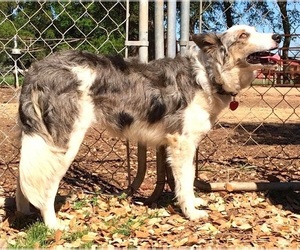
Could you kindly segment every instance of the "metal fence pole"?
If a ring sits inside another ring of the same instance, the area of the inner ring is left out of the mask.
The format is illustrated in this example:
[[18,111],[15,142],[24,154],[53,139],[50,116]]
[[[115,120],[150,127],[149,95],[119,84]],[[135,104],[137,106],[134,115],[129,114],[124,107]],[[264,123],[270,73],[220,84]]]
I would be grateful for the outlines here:
[[180,42],[180,51],[181,55],[183,55],[185,54],[188,47],[189,37],[189,19],[190,1],[188,0],[186,0],[181,2],[181,17]]
[[199,11],[200,9],[199,14],[199,33],[202,33],[202,26],[203,22],[202,21],[203,7],[203,2],[204,1],[200,0],[199,5]]
[[141,62],[148,62],[148,47],[146,44],[148,41],[148,13],[149,5],[148,0],[140,0],[139,7],[139,41],[141,42],[145,42],[145,44],[141,44],[141,45],[139,48],[139,58]]
[[[140,0],[139,7],[139,41],[143,43],[141,45],[139,48],[139,58],[141,62],[147,63],[148,61],[148,46],[145,44],[148,43],[148,11],[149,5],[148,0]],[[146,146],[139,144],[138,145],[138,153],[137,151],[138,157],[138,168],[140,172],[145,173],[146,169],[146,150],[147,152]]]
[[[156,0],[155,5],[155,59],[165,58],[164,57],[164,8],[164,1],[162,0]],[[162,146],[157,148],[156,155],[156,172],[157,176],[156,185],[154,190],[151,196],[147,199],[146,203],[152,204],[151,203],[158,199],[163,191],[165,184],[166,162],[166,151],[164,146]]]
[[176,53],[176,1],[174,0],[168,0],[168,7],[167,26],[167,56],[173,58],[171,57],[175,57]]
[[155,3],[155,59],[163,58],[164,56],[164,8],[164,1],[162,0],[156,0]]
[[[126,17],[125,30],[126,28],[125,37],[125,46],[127,41],[128,41],[129,33],[129,19],[130,15],[129,8],[130,8],[129,1],[131,0],[126,0]],[[125,49],[125,58],[128,58],[128,46],[126,46]]]
[[[151,203],[159,198],[163,190],[165,185],[166,177],[167,176],[169,186],[174,190],[174,183],[170,169],[167,168],[166,153],[166,146],[161,146],[157,149],[156,156],[156,160],[157,180],[155,189],[151,196],[147,199],[147,203]],[[175,57],[176,53],[176,0],[169,0],[168,3],[167,29],[167,57]],[[163,27],[159,24],[163,23],[163,1],[156,1],[155,10],[155,24],[155,28],[159,29],[155,31],[156,39],[155,43],[156,53],[156,59],[163,57],[163,51],[159,48],[164,48],[164,36]]]

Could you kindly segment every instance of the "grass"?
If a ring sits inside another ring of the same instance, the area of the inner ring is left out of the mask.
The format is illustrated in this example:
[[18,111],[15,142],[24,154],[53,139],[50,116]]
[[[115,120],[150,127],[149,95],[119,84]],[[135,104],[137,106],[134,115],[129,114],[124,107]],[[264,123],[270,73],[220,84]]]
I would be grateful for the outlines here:
[[[82,238],[82,237],[90,232],[91,231],[87,229],[83,229],[85,230],[72,232],[66,233],[64,234],[63,239],[68,242],[73,242],[77,240]],[[80,245],[80,248],[91,248],[93,241],[89,242],[87,242],[83,244]]]
[[[10,74],[6,74],[8,75],[6,75],[1,76],[0,74],[0,86],[15,86],[15,79],[14,75]],[[23,83],[24,77],[21,75],[19,75],[19,85],[21,86]]]
[[[43,222],[37,222],[31,225],[17,236],[17,238],[9,242],[9,248],[16,249],[33,249],[46,248],[52,245],[55,241],[55,231],[47,228]],[[88,229],[84,229],[84,230],[72,232],[68,231],[64,231],[62,237],[65,242],[73,242],[79,239],[79,240],[85,235],[91,231]],[[80,248],[91,248],[93,241],[89,242],[81,243]]]
[[126,236],[130,236],[133,230],[133,225],[140,226],[143,224],[144,220],[138,219],[132,217],[130,218],[118,226],[113,232],[113,234],[117,233]]
[[77,210],[81,209],[86,206],[89,202],[90,201],[83,199],[85,200],[78,200],[74,202],[73,207],[76,211]]
[[256,86],[255,85],[270,86],[274,84],[274,81],[269,79],[264,79],[266,80],[260,79],[255,79],[252,83],[252,85]]
[[54,232],[46,227],[44,223],[40,222],[36,222],[30,226],[23,232],[25,233],[19,234],[19,235],[14,241],[10,242],[9,247],[17,249],[22,248],[32,249],[33,248],[42,248],[48,246],[52,241],[53,243],[54,236]]
[[[87,195],[75,200],[71,204],[72,211],[67,212],[76,216],[75,223],[66,230],[62,231],[58,230],[51,230],[46,227],[43,222],[34,220],[28,221],[29,217],[20,217],[18,220],[14,221],[14,225],[24,225],[23,219],[26,219],[31,225],[21,229],[16,237],[14,237],[7,241],[8,245],[8,248],[18,249],[22,248],[23,249],[51,248],[59,246],[70,248],[92,248],[95,244],[99,244],[97,239],[105,237],[108,238],[113,238],[114,233],[115,234],[119,235],[120,239],[133,237],[136,231],[147,226],[147,220],[159,216],[158,212],[153,212],[149,213],[142,208],[137,207],[140,212],[139,214],[134,213],[129,208],[128,212],[118,212],[114,214],[114,212],[108,217],[98,216],[93,212],[101,203],[103,206],[103,201],[99,202],[99,196],[95,194],[96,195]],[[126,200],[126,195],[122,195],[108,200],[108,205],[107,209],[118,209],[125,204],[129,204]],[[92,224],[87,222],[93,219]]]

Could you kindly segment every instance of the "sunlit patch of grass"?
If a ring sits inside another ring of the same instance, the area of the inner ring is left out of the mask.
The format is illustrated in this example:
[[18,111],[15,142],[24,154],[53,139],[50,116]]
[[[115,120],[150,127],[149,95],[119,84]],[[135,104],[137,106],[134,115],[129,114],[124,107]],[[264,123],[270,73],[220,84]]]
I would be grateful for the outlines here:
[[53,242],[54,237],[54,231],[47,228],[44,223],[40,222],[36,222],[30,226],[23,233],[19,233],[18,237],[14,240],[10,242],[9,243],[9,247],[12,248],[24,248],[28,249],[37,248],[42,248],[47,246]]
[[114,229],[112,233],[114,234],[116,233],[121,234],[125,236],[130,236],[132,232],[132,225],[136,223],[134,219],[133,218],[129,218],[126,222],[125,220],[122,224],[116,225],[118,226]]
[[114,224],[114,228],[115,228],[112,232],[112,234],[118,233],[128,237],[128,236],[132,235],[132,233],[142,226],[146,224],[145,223],[146,220],[151,218],[151,215],[145,215],[144,213],[144,215],[136,217],[136,216],[127,217],[122,220],[123,219],[115,220],[119,223]]
[[80,209],[81,209],[86,206],[89,202],[86,200],[79,200],[75,201],[73,205],[73,209],[77,210]]
[[[0,76],[0,87],[3,86],[14,86],[15,84],[15,78],[13,74],[9,74],[5,76]],[[19,75],[19,85],[22,86],[24,78],[23,76]]]
[[[9,248],[53,248],[60,246],[67,248],[91,248],[98,244],[99,239],[102,242],[104,238],[107,240],[116,238],[124,240],[126,238],[135,236],[138,231],[147,232],[147,224],[150,219],[156,217],[160,217],[159,210],[149,210],[142,206],[135,207],[130,205],[130,201],[126,201],[128,195],[123,195],[116,197],[104,197],[96,195],[82,195],[66,205],[67,213],[62,212],[62,224],[66,226],[67,230],[50,230],[41,222],[35,222],[31,226],[24,228],[19,232],[17,237],[9,239],[8,243]],[[65,214],[69,213],[70,217]],[[104,233],[102,234],[102,229]]]

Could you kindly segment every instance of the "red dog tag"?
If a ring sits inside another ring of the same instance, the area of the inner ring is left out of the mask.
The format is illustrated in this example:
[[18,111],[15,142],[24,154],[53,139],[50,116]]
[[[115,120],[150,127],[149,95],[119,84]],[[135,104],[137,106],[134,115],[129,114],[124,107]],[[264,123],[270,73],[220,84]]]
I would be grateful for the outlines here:
[[240,104],[236,101],[234,96],[233,95],[232,100],[229,105],[229,108],[233,111],[237,109],[239,105]]

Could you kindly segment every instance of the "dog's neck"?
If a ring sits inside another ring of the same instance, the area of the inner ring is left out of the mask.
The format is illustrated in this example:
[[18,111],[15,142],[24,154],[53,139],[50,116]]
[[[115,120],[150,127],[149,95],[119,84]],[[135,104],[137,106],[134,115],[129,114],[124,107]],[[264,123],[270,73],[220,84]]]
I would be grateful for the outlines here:
[[237,94],[238,93],[229,92],[225,90],[224,91],[223,84],[218,82],[217,81],[214,77],[214,79],[211,79],[212,84],[216,90],[216,93],[220,95],[231,96],[236,96]]
[[208,80],[210,81],[211,85],[213,88],[214,89],[213,92],[224,96],[235,96],[238,94],[235,92],[230,92],[224,89],[223,87],[225,84],[224,80],[222,78],[222,74],[218,69],[214,63],[215,62],[210,62],[212,61],[211,58],[207,57],[206,56],[202,54],[199,59],[201,64],[204,65],[205,70],[207,73]]

